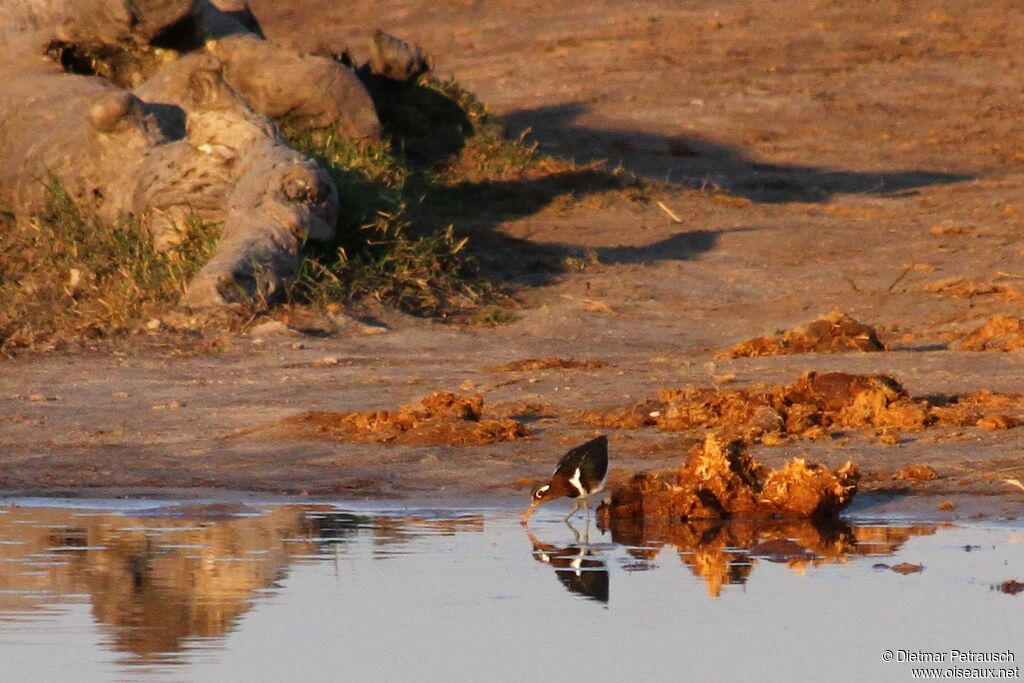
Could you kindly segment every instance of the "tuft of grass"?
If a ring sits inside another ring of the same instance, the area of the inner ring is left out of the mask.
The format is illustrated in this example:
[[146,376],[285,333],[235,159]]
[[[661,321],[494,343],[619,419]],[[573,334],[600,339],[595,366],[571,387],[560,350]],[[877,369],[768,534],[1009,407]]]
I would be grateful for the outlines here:
[[[475,96],[455,82],[423,77],[413,83],[399,84],[370,76],[367,83],[382,121],[384,141],[363,146],[326,135],[292,130],[285,132],[293,147],[317,159],[336,183],[341,207],[335,242],[329,245],[309,245],[288,293],[291,303],[321,306],[370,298],[414,314],[500,325],[515,318],[501,306],[510,302],[498,286],[482,277],[466,241],[452,224],[483,196],[515,203],[508,190],[524,179],[544,177],[559,170],[556,160],[539,156],[534,145],[506,138],[503,124]],[[31,220],[21,220],[0,206],[0,353],[58,338],[104,337],[138,329],[142,320],[162,315],[177,304],[188,283],[214,251],[220,228],[193,221],[184,242],[171,252],[157,252],[144,229],[129,222],[111,223],[75,203],[60,184],[51,185],[45,208]]]
[[288,289],[292,303],[322,306],[331,303],[350,303],[368,297],[413,314],[445,317],[455,311],[470,308],[486,298],[493,288],[480,277],[472,259],[465,250],[467,240],[456,236],[451,225],[438,228],[415,224],[410,204],[419,201],[410,188],[411,167],[397,158],[388,143],[360,148],[351,142],[291,134],[290,140],[295,147],[317,159],[330,174],[338,189],[340,209],[335,242],[325,246],[308,245],[298,273]]
[[130,330],[135,322],[177,303],[189,281],[211,255],[219,233],[217,226],[207,226],[198,221],[191,222],[186,239],[173,251],[157,253],[147,232],[137,224],[126,222],[113,224],[78,206],[59,183],[50,184],[44,209],[31,220],[17,220],[6,212],[0,219],[5,223],[0,238],[0,351],[29,347],[60,336],[103,337]]
[[483,278],[467,247],[467,238],[458,236],[451,223],[434,223],[424,208],[451,194],[453,177],[460,175],[460,164],[470,153],[494,161],[489,174],[521,172],[536,162],[536,149],[505,138],[500,124],[472,94],[452,82],[425,78],[413,84],[371,83],[386,136],[380,144],[361,146],[345,140],[291,130],[285,132],[291,145],[319,161],[332,177],[338,189],[341,208],[336,241],[325,248],[308,246],[299,272],[290,286],[291,302],[301,304],[349,303],[368,297],[416,315],[467,318],[467,311],[478,311],[485,325],[507,320],[510,316],[493,314],[496,302],[504,299],[497,287]]

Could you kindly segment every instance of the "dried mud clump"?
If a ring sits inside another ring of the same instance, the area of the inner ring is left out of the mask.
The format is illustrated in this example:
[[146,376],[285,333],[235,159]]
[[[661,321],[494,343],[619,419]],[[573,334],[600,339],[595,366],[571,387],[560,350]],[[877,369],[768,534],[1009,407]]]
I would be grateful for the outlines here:
[[1020,418],[1010,414],[1015,412],[1019,414],[1024,413],[1024,394],[1014,393],[999,393],[983,390],[950,397],[931,397],[932,404],[930,411],[939,425],[953,427],[975,426],[990,431],[1014,428],[1020,424]]
[[958,277],[939,280],[928,284],[924,287],[925,291],[955,298],[969,299],[982,296],[990,296],[997,301],[1015,301],[1024,298],[1024,293],[1019,288],[1008,282],[1002,282],[1003,276],[995,275],[984,280],[980,280]]
[[735,358],[784,355],[815,352],[820,353],[837,353],[850,351],[869,352],[885,351],[886,347],[879,339],[875,329],[854,319],[841,311],[836,311],[824,317],[806,324],[778,334],[750,339],[740,343],[720,356],[726,358]]
[[927,465],[915,464],[904,467],[894,476],[895,480],[918,482],[932,481],[938,479],[939,475],[933,467]]
[[836,470],[796,458],[781,469],[768,471],[751,457],[742,441],[709,434],[702,446],[695,449],[674,477],[668,478],[644,472],[636,474],[627,484],[613,492],[610,503],[602,506],[598,512],[600,520],[659,518],[674,520],[776,517],[824,519],[833,517],[851,502],[857,490],[859,472],[851,462]]
[[606,363],[596,360],[587,360],[565,359],[554,357],[538,358],[525,359],[487,368],[492,372],[507,372],[530,371],[549,369],[595,369],[604,367]]
[[977,421],[976,426],[986,431],[994,431],[1005,430],[1015,428],[1021,424],[1019,419],[1012,416],[1001,414],[996,414],[983,417]]
[[397,410],[387,410],[364,412],[335,412],[313,411],[289,418],[283,422],[286,429],[297,431],[306,435],[360,443],[397,443],[413,445],[448,446],[480,445],[512,440],[528,436],[529,432],[523,424],[510,418],[485,419],[483,399],[479,394],[466,397],[447,392],[437,392],[424,397],[419,403],[402,406]]
[[793,384],[747,389],[725,390],[715,387],[661,390],[656,400],[643,403],[632,408],[584,413],[582,417],[586,423],[607,428],[637,428],[654,425],[665,431],[681,431],[693,429],[719,429],[744,438],[748,442],[776,443],[790,436],[814,438],[826,435],[831,427],[872,427],[882,429],[921,429],[933,421],[927,402],[910,398],[896,379],[882,375],[859,375],[844,373],[817,373],[808,371]]
[[1017,352],[1024,351],[1024,320],[1018,317],[997,315],[993,317],[983,325],[970,333],[959,344],[960,350],[973,351],[986,351]]

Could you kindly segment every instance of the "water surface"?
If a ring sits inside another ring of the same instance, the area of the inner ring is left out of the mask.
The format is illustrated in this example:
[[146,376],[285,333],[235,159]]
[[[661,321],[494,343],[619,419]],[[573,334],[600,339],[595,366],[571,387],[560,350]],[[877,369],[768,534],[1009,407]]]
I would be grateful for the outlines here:
[[1018,661],[983,666],[1019,666],[1024,652],[1024,598],[1003,582],[1024,577],[1024,526],[1016,522],[960,525],[861,519],[825,527],[805,523],[624,525],[605,532],[581,521],[567,526],[552,512],[537,514],[529,532],[519,527],[515,511],[369,510],[326,506],[270,505],[266,506],[94,503],[71,506],[36,500],[0,506],[0,656],[7,680],[317,680],[587,680],[911,680],[911,663],[883,662],[884,651],[1010,650]]

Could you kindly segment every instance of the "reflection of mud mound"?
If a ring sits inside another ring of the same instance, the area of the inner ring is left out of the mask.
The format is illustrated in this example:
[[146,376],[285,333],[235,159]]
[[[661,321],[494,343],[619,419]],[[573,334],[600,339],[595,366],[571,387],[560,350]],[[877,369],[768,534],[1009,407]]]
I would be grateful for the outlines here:
[[492,372],[502,372],[529,371],[549,369],[595,369],[605,367],[605,362],[594,360],[587,360],[565,359],[553,357],[546,358],[525,359],[487,368]]
[[873,328],[850,317],[842,311],[836,311],[822,318],[784,332],[770,336],[754,338],[740,343],[722,355],[726,358],[769,356],[816,352],[821,353],[835,353],[851,351],[870,352],[885,351],[886,347],[882,344]]
[[509,418],[490,419],[483,416],[483,398],[478,395],[464,397],[448,392],[438,392],[425,397],[417,404],[406,405],[394,411],[348,412],[330,412],[312,411],[284,420],[285,427],[305,434],[340,440],[367,443],[399,443],[415,445],[441,445],[460,446],[486,444],[516,439],[529,435],[527,428],[519,422]]
[[881,375],[857,375],[837,372],[821,374],[809,371],[802,374],[795,384],[748,389],[722,390],[716,387],[660,391],[657,398],[629,409],[586,413],[582,417],[587,423],[608,428],[636,428],[655,425],[664,430],[674,431],[715,428],[742,436],[749,441],[770,441],[794,435],[812,438],[824,435],[828,427],[862,427],[920,429],[931,421],[926,401],[910,399],[896,379]]
[[[192,639],[222,637],[254,605],[260,592],[277,584],[286,574],[294,556],[308,556],[328,544],[340,552],[346,543],[362,537],[384,550],[429,535],[482,532],[484,520],[478,515],[451,518],[370,516],[340,512],[331,507],[280,506],[258,515],[250,507],[237,510],[243,516],[231,515],[229,505],[209,506],[187,505],[137,516],[98,514],[83,516],[76,509],[10,508],[0,518],[0,620],[13,611],[24,613],[51,607],[54,595],[89,595],[94,617],[109,634],[109,643],[116,651],[128,653],[133,662],[155,662],[188,646]],[[40,557],[47,557],[46,572],[31,572]]]
[[997,315],[969,334],[960,342],[959,346],[962,350],[973,351],[1000,351],[1004,352],[1019,351],[1024,351],[1024,320],[1018,317]]
[[703,446],[695,449],[673,479],[640,472],[623,486],[613,491],[610,502],[601,506],[598,511],[599,520],[658,518],[681,520],[741,517],[797,517],[822,519],[834,516],[851,502],[856,493],[859,474],[852,462],[835,471],[824,466],[795,459],[781,469],[768,471],[747,453],[741,440],[724,441],[713,435],[708,435]]
[[784,563],[799,574],[822,564],[846,562],[851,556],[892,554],[911,536],[933,534],[935,527],[851,527],[841,521],[817,522],[806,520],[694,520],[673,523],[663,519],[616,519],[607,524],[614,542],[628,546],[630,555],[648,562],[654,560],[664,546],[673,546],[681,559],[695,575],[706,581],[709,595],[717,598],[725,585],[744,584],[760,561]]

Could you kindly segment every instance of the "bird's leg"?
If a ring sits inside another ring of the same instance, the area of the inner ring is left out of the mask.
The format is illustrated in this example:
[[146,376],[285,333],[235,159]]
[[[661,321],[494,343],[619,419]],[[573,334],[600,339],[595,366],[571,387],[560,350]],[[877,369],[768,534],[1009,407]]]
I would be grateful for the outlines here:
[[569,519],[565,519],[564,522],[573,534],[576,544],[579,544],[581,539],[579,532],[572,524]]
[[579,510],[580,506],[579,498],[574,501],[574,507],[570,513],[563,520],[567,521]]
[[589,528],[590,513],[589,502],[589,497],[585,496],[583,498],[583,506],[585,510],[585,513]]

